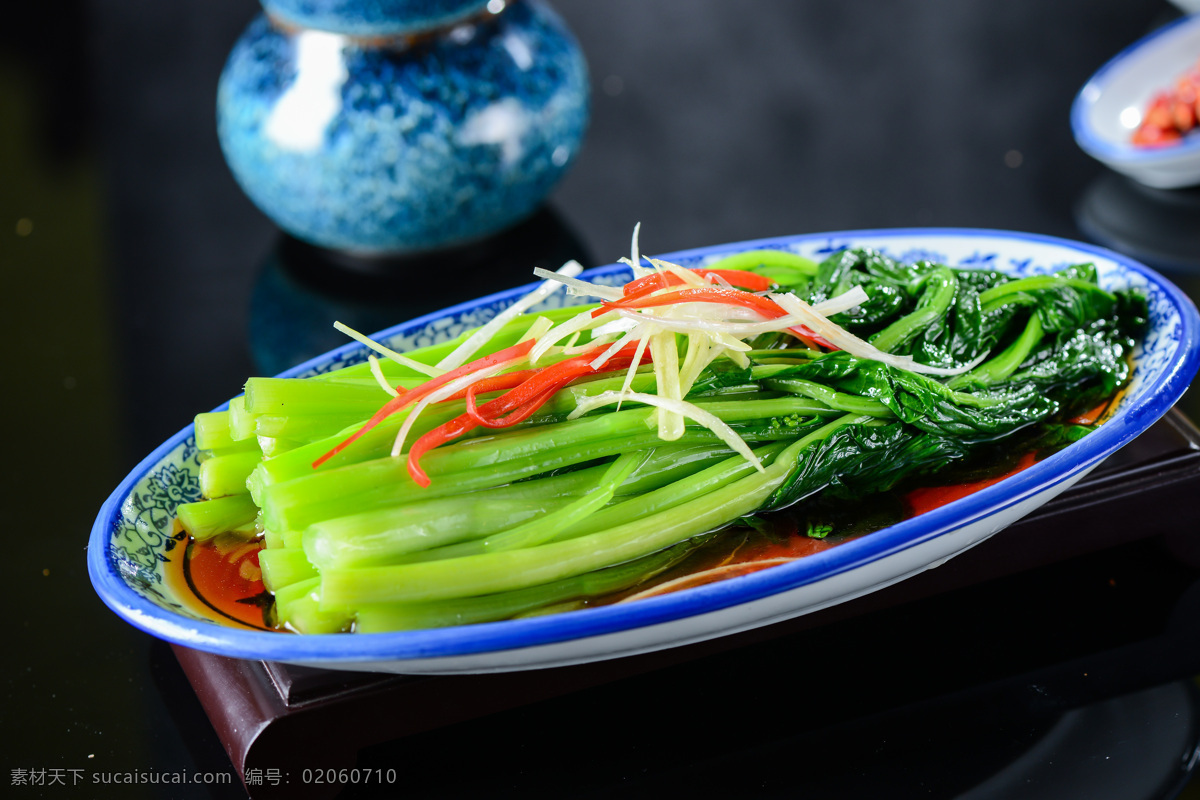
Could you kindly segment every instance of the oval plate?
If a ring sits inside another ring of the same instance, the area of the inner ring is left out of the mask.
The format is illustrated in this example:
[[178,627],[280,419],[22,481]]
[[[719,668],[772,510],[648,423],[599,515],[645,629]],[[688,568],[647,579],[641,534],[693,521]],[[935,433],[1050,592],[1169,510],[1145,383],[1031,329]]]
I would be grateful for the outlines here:
[[[941,508],[800,560],[720,582],[630,603],[509,621],[411,632],[302,636],[242,629],[209,621],[191,609],[164,578],[164,567],[184,555],[171,533],[176,505],[199,498],[197,450],[191,425],[161,445],[131,472],[104,504],[92,529],[88,552],[89,572],[96,591],[110,608],[136,627],[173,643],[238,658],[263,659],[334,669],[431,674],[490,672],[557,666],[606,659],[686,644],[788,619],[860,596],[937,565],[984,540],[1069,487],[1109,455],[1147,429],[1180,398],[1200,365],[1200,321],[1194,304],[1173,285],[1143,265],[1104,249],[1050,237],[988,230],[914,229],[823,233],[737,243],[667,254],[664,258],[693,267],[734,252],[764,247],[790,250],[819,260],[847,246],[871,246],[902,260],[930,259],[955,266],[997,269],[1015,275],[1043,273],[1081,262],[1094,262],[1105,288],[1142,287],[1150,301],[1150,330],[1136,350],[1132,384],[1117,413],[1096,432],[1017,475]],[[389,329],[376,337],[399,351],[442,341],[485,321],[530,290],[527,286],[454,307]],[[353,343],[283,373],[289,378],[320,373],[365,360],[366,349]],[[584,273],[594,281],[619,285],[630,278],[627,267],[612,265]],[[581,301],[558,296],[556,303]]]

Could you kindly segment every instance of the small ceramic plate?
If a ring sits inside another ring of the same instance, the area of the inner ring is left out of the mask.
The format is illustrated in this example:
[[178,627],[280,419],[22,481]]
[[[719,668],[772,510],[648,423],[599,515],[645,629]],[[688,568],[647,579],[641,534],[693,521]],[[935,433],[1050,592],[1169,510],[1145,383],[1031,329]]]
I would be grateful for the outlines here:
[[1175,188],[1200,184],[1200,130],[1195,129],[1176,144],[1150,148],[1131,145],[1130,138],[1142,120],[1142,115],[1155,94],[1171,88],[1180,76],[1200,60],[1200,15],[1182,18],[1150,34],[1124,50],[1097,71],[1078,93],[1071,110],[1071,125],[1075,139],[1083,150],[1111,168],[1147,185],[1159,188]]
[[[99,595],[118,614],[137,627],[171,642],[232,657],[270,660],[336,669],[414,673],[488,672],[555,666],[619,657],[704,640],[794,617],[860,596],[937,565],[979,543],[1067,488],[1102,460],[1152,425],[1182,394],[1200,365],[1200,324],[1195,307],[1175,286],[1137,262],[1095,247],[1048,237],[996,231],[925,229],[816,234],[723,245],[665,255],[666,259],[696,267],[733,252],[764,247],[790,250],[819,260],[846,246],[871,246],[902,260],[930,259],[956,266],[998,269],[1017,276],[1053,271],[1074,263],[1093,262],[1105,287],[1140,287],[1150,299],[1151,328],[1136,351],[1132,384],[1117,413],[1096,432],[1017,475],[941,508],[800,560],[720,582],[634,602],[517,620],[411,632],[301,636],[236,628],[208,620],[164,576],[184,553],[172,524],[176,506],[199,498],[197,451],[191,425],[166,441],[133,470],[104,504],[91,533],[88,558],[90,576]],[[432,314],[385,331],[376,337],[398,350],[435,343],[483,323],[529,290],[524,287]],[[366,350],[352,343],[283,374],[300,377],[363,361]],[[630,278],[627,268],[613,264],[584,274],[597,282],[623,283]]]

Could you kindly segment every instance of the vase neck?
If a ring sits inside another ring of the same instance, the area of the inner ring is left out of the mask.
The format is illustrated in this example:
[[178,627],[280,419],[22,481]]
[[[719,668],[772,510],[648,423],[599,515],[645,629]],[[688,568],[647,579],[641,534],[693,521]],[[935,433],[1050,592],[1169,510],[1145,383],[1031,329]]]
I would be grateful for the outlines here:
[[369,0],[261,0],[264,10],[274,26],[288,32],[312,30],[346,36],[357,44],[367,47],[385,47],[406,46],[414,41],[465,25],[481,22],[493,17],[518,0]]

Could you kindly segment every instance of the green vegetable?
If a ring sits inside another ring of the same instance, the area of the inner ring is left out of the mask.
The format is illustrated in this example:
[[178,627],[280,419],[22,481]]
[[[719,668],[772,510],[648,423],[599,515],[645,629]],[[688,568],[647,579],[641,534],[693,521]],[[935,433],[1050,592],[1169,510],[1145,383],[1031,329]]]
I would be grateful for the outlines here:
[[205,501],[182,504],[177,509],[177,515],[185,531],[195,540],[203,541],[222,533],[233,532],[253,535],[259,510],[248,494],[237,494]]
[[[809,349],[781,329],[750,336],[734,351],[714,333],[654,333],[655,362],[551,386],[525,420],[496,431],[473,422],[420,459],[430,485],[418,485],[404,457],[390,456],[397,434],[415,411],[412,404],[381,422],[316,469],[312,463],[353,434],[390,398],[366,364],[305,380],[253,378],[227,411],[197,417],[197,445],[212,453],[200,470],[207,501],[180,508],[184,525],[198,540],[226,529],[265,530],[260,562],[279,624],[301,632],[378,631],[474,623],[579,607],[602,595],[639,586],[739,519],[822,497],[858,498],[891,490],[958,464],[970,469],[1007,442],[1034,449],[1063,447],[1091,429],[1063,422],[1072,411],[1114,395],[1130,376],[1129,356],[1147,317],[1143,296],[1100,289],[1091,265],[1013,280],[999,272],[956,269],[930,262],[901,263],[870,249],[837,251],[819,265],[792,253],[752,250],[706,265],[711,269],[757,271],[813,305],[861,288],[867,301],[828,319],[887,354],[846,346],[871,358]],[[434,403],[422,412],[405,436],[405,448],[434,428],[468,419],[462,399]],[[381,360],[378,372],[402,393],[432,384],[415,367]],[[532,327],[526,314],[505,324],[474,358],[515,347]],[[405,355],[433,367],[470,335]],[[813,538],[842,537],[851,525],[808,521]],[[595,320],[579,318],[577,348],[591,341],[591,327],[618,318],[612,311]],[[547,325],[571,322],[586,305],[546,312]],[[729,429],[750,446],[757,463],[732,451]],[[475,398],[477,417],[508,389]],[[666,411],[635,402],[668,402],[675,392],[688,394]],[[573,417],[627,389],[636,395]],[[667,413],[684,424],[666,427],[661,439],[659,417]],[[553,350],[536,367],[573,357]],[[696,365],[685,381],[674,381],[687,363]]]
[[665,570],[691,552],[704,537],[698,537],[639,559],[549,583],[517,590],[454,600],[365,605],[356,608],[356,630],[363,633],[441,627],[499,620],[574,600],[598,597],[629,588]]

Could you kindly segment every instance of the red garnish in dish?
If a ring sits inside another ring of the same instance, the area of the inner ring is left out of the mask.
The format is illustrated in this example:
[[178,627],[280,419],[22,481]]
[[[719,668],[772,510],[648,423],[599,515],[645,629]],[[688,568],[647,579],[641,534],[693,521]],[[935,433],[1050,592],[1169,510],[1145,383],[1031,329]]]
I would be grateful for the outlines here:
[[[721,287],[689,287],[671,293],[650,296],[646,295],[628,296],[618,301],[602,301],[602,308],[607,310],[621,308],[636,309],[690,302],[702,302],[741,306],[753,310],[770,319],[786,316],[788,312],[768,297],[740,290]],[[787,330],[800,338],[810,348],[822,347],[829,350],[840,349],[804,326],[795,326]]]
[[749,292],[721,287],[687,287],[674,292],[659,295],[630,297],[617,301],[602,301],[603,305],[610,308],[622,308],[637,309],[691,302],[700,302],[742,306],[754,310],[768,318],[786,317],[787,312],[774,301],[767,297]]
[[[500,375],[480,375],[472,382],[471,376],[482,371],[494,372],[526,361],[538,342],[536,335],[520,343],[454,369],[394,397],[380,408],[363,426],[312,462],[315,470],[392,415],[416,403],[415,415],[431,402],[465,399],[466,410],[463,414],[428,431],[411,444],[408,454],[408,472],[417,484],[428,487],[431,479],[420,466],[421,455],[478,427],[505,428],[529,419],[556,393],[579,378],[602,372],[627,370],[647,356],[645,340],[625,345],[598,366],[592,364],[617,345],[599,344],[580,354],[543,368],[528,368]],[[621,299],[601,301],[601,307],[590,313],[593,318],[614,309],[640,309],[692,302],[724,304],[748,308],[767,319],[785,318],[790,313],[771,298],[758,293],[776,286],[770,279],[748,271],[698,268],[689,270],[710,283],[704,286],[683,286],[686,276],[666,270],[625,283]],[[787,328],[810,348],[839,349],[804,325]],[[391,452],[398,456],[413,419],[403,425]],[[447,396],[431,394],[455,380],[460,390]],[[480,406],[477,401],[478,394],[505,391],[502,395]],[[384,376],[376,370],[376,378],[388,389]],[[732,287],[732,283],[746,287],[752,291]],[[654,292],[673,289],[660,295]]]
[[466,398],[468,393],[479,394],[508,390],[519,385],[525,380],[537,372],[537,369],[526,369],[504,374],[481,380],[473,384],[469,387],[447,398],[448,401],[458,400]]
[[317,468],[372,429],[389,416],[418,401],[447,383],[458,378],[500,363],[527,355],[535,344],[534,340],[528,340],[471,362],[430,380],[420,386],[399,395],[388,402],[367,421],[360,429],[313,462],[313,467]]
[[[766,291],[775,286],[774,282],[765,277],[749,271],[716,269],[693,268],[689,270],[709,282],[714,283],[713,277],[718,276],[732,285],[743,287],[752,291]],[[625,300],[636,299],[673,286],[683,285],[685,281],[681,276],[673,272],[664,271],[636,279],[625,284],[622,289]],[[603,305],[592,312],[593,316],[597,317],[610,310]]]
[[1200,60],[1180,78],[1172,89],[1159,92],[1152,99],[1139,126],[1134,133],[1131,140],[1134,145],[1142,147],[1160,147],[1176,143],[1196,127],[1200,114]]
[[465,416],[471,419],[479,426],[495,429],[510,427],[529,418],[541,408],[558,389],[548,390],[526,402],[508,411],[508,416],[498,415],[491,417],[486,417],[478,405],[472,388],[467,390]]
[[[740,270],[707,270],[703,268],[696,268],[689,270],[712,283],[711,276],[718,276],[733,285],[743,287],[752,291],[767,291],[775,284],[770,279],[752,272]],[[637,296],[684,283],[683,277],[671,272],[663,272],[642,277],[628,283],[623,288],[623,293],[626,297]]]
[[579,377],[626,368],[630,365],[635,345],[625,347],[598,369],[592,367],[591,362],[607,351],[608,345],[599,345],[581,354],[541,369],[529,371],[533,373],[505,394],[481,406],[475,406],[473,387],[467,389],[467,409],[465,413],[427,432],[415,441],[408,452],[408,472],[415,482],[422,486],[428,486],[431,480],[420,466],[420,459],[426,452],[449,442],[482,425],[491,428],[509,427],[529,418],[556,393]]
[[1067,421],[1077,425],[1093,425],[1101,417],[1111,404],[1111,400],[1106,400],[1105,402],[1086,412],[1076,416]]

